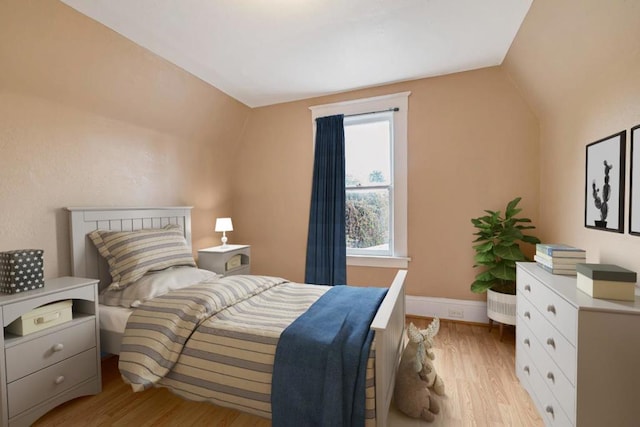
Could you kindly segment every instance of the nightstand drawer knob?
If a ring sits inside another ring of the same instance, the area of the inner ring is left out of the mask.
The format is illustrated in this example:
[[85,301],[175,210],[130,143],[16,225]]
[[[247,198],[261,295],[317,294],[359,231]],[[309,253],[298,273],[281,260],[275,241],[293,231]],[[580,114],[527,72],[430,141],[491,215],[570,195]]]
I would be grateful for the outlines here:
[[525,311],[524,313],[524,317],[530,319],[531,319],[531,316],[529,311]]
[[550,380],[552,381],[550,382],[555,382],[555,378],[553,373],[552,372],[548,372],[547,374],[547,378]]
[[555,350],[555,340],[554,342],[553,338],[548,338],[546,342],[547,344],[548,345],[554,348]]
[[524,290],[530,292],[531,290],[531,289],[530,285],[525,285],[524,288]]
[[64,376],[60,376],[56,378],[54,382],[58,385],[64,382],[65,378]]
[[554,305],[548,305],[547,307],[547,311],[551,313],[556,314],[556,310]]
[[529,366],[525,366],[523,370],[528,374],[530,373],[530,369]]
[[523,342],[527,345],[530,346],[530,340],[527,338],[525,338]]
[[53,352],[58,352],[63,350],[64,346],[62,343],[57,343],[59,344],[55,344],[52,348]]

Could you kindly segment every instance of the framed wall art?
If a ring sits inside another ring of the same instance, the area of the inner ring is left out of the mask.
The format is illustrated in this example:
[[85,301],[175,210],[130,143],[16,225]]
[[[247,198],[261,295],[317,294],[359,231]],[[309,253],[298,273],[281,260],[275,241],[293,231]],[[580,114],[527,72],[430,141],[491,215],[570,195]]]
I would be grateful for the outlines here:
[[633,235],[640,235],[640,124],[630,129],[631,153],[630,181],[629,222],[629,233]]
[[624,204],[626,137],[626,130],[586,145],[585,203],[585,227],[620,233],[624,232]]

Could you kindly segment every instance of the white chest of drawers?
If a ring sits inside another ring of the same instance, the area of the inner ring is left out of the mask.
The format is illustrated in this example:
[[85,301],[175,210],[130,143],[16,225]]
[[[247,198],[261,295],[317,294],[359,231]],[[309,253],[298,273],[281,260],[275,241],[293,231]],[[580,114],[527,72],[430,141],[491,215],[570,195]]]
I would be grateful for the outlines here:
[[72,300],[73,320],[23,336],[16,336],[4,330],[0,337],[1,352],[0,357],[0,405],[2,426],[27,426],[54,407],[79,396],[100,393],[101,386],[98,309],[97,280],[74,277],[64,277],[45,281],[44,288],[13,295],[0,295],[0,312],[3,328],[22,315],[45,304],[65,300]]
[[594,299],[577,289],[575,277],[550,274],[532,263],[518,263],[517,274],[516,367],[516,373],[521,383],[531,396],[546,424],[552,426],[640,426],[640,299],[633,302]]

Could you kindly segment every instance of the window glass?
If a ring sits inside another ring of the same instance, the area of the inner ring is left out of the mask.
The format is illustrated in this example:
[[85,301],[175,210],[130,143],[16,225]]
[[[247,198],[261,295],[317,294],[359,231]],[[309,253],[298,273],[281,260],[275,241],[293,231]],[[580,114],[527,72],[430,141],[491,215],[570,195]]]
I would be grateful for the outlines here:
[[366,115],[345,118],[346,219],[347,254],[376,255],[391,255],[393,233],[392,158],[391,116],[387,113]]
[[346,186],[361,186],[390,184],[391,174],[391,155],[390,122],[387,120],[350,124],[348,118],[345,122],[345,147],[346,169]]

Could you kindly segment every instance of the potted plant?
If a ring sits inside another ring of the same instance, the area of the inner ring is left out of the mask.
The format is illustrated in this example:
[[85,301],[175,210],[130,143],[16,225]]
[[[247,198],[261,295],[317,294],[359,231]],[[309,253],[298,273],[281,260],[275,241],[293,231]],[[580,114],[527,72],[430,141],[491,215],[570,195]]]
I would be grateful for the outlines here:
[[487,292],[487,313],[490,319],[505,324],[515,325],[516,261],[528,261],[519,244],[525,243],[532,244],[541,243],[537,237],[524,234],[524,230],[535,229],[529,218],[519,218],[515,216],[522,211],[517,206],[522,197],[517,197],[508,203],[503,217],[500,211],[485,210],[486,215],[470,219],[477,231],[473,234],[478,237],[474,240],[475,260],[474,267],[482,267],[471,286],[471,291],[478,293]]

